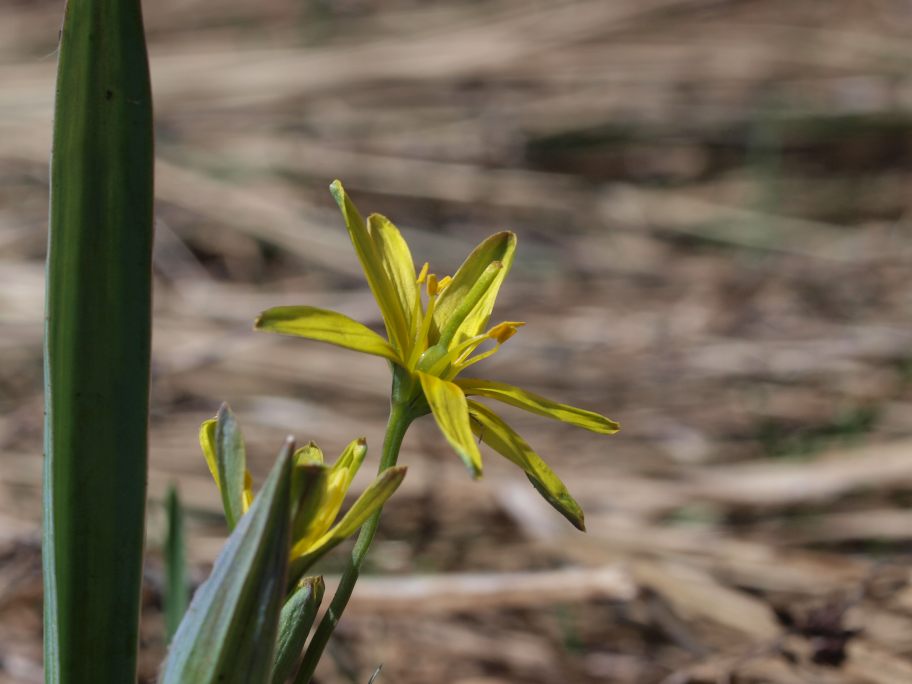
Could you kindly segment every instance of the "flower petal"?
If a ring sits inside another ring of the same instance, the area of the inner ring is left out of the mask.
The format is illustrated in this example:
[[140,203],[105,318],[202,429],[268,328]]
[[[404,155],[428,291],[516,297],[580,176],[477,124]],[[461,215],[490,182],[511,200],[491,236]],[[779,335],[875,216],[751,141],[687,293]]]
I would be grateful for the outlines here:
[[272,308],[260,314],[255,324],[255,329],[303,337],[332,344],[364,353],[380,356],[398,364],[402,364],[397,353],[388,342],[364,325],[342,314],[307,306],[286,306]]
[[347,490],[350,485],[352,480],[362,464],[367,454],[367,448],[366,439],[361,437],[348,444],[332,467],[332,472],[343,470],[347,471],[348,475],[343,487]]
[[408,246],[397,227],[387,218],[377,213],[368,217],[368,230],[375,245],[384,269],[397,297],[406,327],[410,331],[413,324],[411,318],[420,292],[416,280],[416,272],[412,256]]
[[[405,257],[393,244],[395,240],[388,229],[384,237],[375,240],[364,220],[345,191],[340,181],[336,180],[330,185],[330,190],[342,213],[351,239],[357,255],[361,263],[370,288],[378,304],[386,326],[390,342],[399,350],[407,349],[409,339],[407,322],[412,310],[404,311],[394,282],[390,279],[389,271],[399,271],[399,266],[387,266],[384,261],[394,253],[399,261]],[[383,250],[378,248],[378,242],[386,244]]]
[[459,323],[452,341],[456,344],[483,331],[491,314],[498,291],[512,264],[516,245],[516,236],[510,232],[502,232],[491,236],[477,246],[460,267],[440,296],[434,313],[435,335],[443,330],[486,269],[494,262],[501,262],[502,266],[483,295]]
[[569,493],[565,485],[551,469],[515,431],[486,406],[470,400],[468,405],[473,431],[480,439],[496,451],[523,469],[532,483],[547,501],[553,507],[579,529],[585,531],[584,517],[582,509]]
[[467,395],[475,395],[494,399],[517,407],[527,411],[548,417],[601,434],[613,434],[620,429],[619,424],[597,413],[555,402],[543,397],[508,384],[487,380],[467,378],[459,378],[454,381]]
[[401,483],[407,471],[406,466],[397,466],[383,471],[376,479],[359,497],[338,523],[321,537],[313,542],[295,543],[291,552],[292,563],[289,572],[290,581],[295,581],[315,562],[323,555],[352,534],[366,521],[368,517],[381,507],[397,489]]
[[438,426],[446,439],[455,450],[476,479],[481,477],[482,471],[481,455],[473,437],[469,420],[468,408],[465,396],[461,389],[451,382],[444,380],[432,375],[418,371],[417,374],[420,380],[425,397]]
[[215,482],[216,486],[220,488],[219,481],[218,468],[215,449],[215,433],[217,420],[214,418],[206,420],[202,423],[199,431],[199,441],[209,470]]
[[317,538],[325,532],[325,528],[313,533],[316,519],[322,510],[327,492],[327,484],[329,477],[329,467],[321,463],[295,462],[292,477],[292,498],[294,509],[291,537],[293,545],[305,537]]

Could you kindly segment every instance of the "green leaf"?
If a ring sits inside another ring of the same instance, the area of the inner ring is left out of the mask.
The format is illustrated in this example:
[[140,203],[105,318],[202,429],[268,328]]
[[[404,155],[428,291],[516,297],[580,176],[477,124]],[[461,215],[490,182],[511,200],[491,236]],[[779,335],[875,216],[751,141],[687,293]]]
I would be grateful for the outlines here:
[[186,575],[186,556],[185,549],[183,511],[177,490],[173,485],[168,488],[166,500],[167,522],[168,528],[164,556],[166,575],[165,598],[165,618],[167,642],[170,643],[186,610],[188,602],[188,587]]
[[277,648],[272,676],[272,684],[284,684],[291,674],[303,649],[308,634],[312,626],[324,594],[325,587],[323,577],[307,577],[302,580],[283,606],[279,620],[279,628]]
[[342,314],[307,306],[288,306],[269,309],[261,314],[255,324],[256,329],[302,337],[331,344],[356,351],[382,357],[401,365],[402,361],[388,342],[364,325]]
[[488,380],[465,378],[457,378],[454,382],[468,395],[474,395],[494,399],[536,414],[551,418],[601,434],[615,434],[620,428],[619,424],[598,413],[555,402],[546,398],[507,384]]
[[472,430],[480,439],[509,460],[523,469],[532,484],[549,503],[578,529],[585,531],[584,515],[582,509],[569,492],[564,484],[551,469],[517,433],[498,416],[487,407],[474,401],[468,401],[468,407],[472,420]]
[[215,432],[215,440],[216,462],[219,476],[218,482],[229,530],[233,529],[244,514],[245,508],[244,496],[246,484],[246,449],[238,422],[227,404],[223,404],[218,411]]
[[470,425],[467,403],[463,391],[453,383],[429,374],[417,371],[426,398],[439,429],[450,444],[454,448],[475,479],[482,476],[482,464],[481,455],[473,437]]
[[291,472],[294,447],[290,438],[280,453],[276,463],[248,513],[242,517],[217,558],[210,577],[197,591],[174,639],[159,681],[163,684],[252,684],[268,681],[273,665],[279,616],[284,595],[289,546]]
[[140,0],[81,0],[66,4],[60,37],[50,174],[50,202],[45,324],[45,429],[43,494],[44,644],[45,682],[133,682],[136,678],[139,612],[145,518],[151,312],[151,260],[153,225],[153,150],[151,94]]

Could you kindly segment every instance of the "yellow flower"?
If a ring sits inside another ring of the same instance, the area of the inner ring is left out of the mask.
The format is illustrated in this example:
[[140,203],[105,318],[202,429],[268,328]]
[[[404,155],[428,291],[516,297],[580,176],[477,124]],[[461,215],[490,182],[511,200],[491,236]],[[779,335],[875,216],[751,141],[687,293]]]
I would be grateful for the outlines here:
[[255,323],[257,329],[309,338],[388,359],[393,371],[393,401],[409,406],[411,419],[432,412],[440,431],[476,478],[482,474],[482,462],[475,436],[523,469],[540,494],[578,528],[584,529],[582,510],[556,475],[528,444],[488,407],[468,397],[489,398],[596,432],[612,435],[620,426],[600,414],[558,403],[507,384],[487,380],[457,377],[467,368],[496,352],[524,323],[508,320],[488,327],[495,299],[513,260],[517,237],[508,231],[495,234],[476,247],[452,277],[439,278],[425,266],[417,273],[408,246],[396,227],[387,219],[374,213],[365,222],[338,180],[330,188],[343,214],[353,244],[382,315],[387,335],[385,339],[364,325],[339,313],[306,306],[275,307],[262,313]]
[[[289,557],[291,566],[290,577],[296,578],[325,553],[356,531],[373,512],[379,509],[396,490],[403,480],[406,469],[401,467],[387,469],[360,495],[345,514],[337,521],[344,500],[352,482],[366,455],[366,441],[362,438],[350,443],[332,466],[325,464],[322,451],[313,442],[295,451],[291,498],[294,503],[292,514],[292,544]],[[233,528],[250,507],[254,499],[251,476],[246,467],[246,448],[236,419],[227,405],[223,405],[216,417],[202,423],[199,434],[201,447],[208,466],[221,495],[228,525]]]

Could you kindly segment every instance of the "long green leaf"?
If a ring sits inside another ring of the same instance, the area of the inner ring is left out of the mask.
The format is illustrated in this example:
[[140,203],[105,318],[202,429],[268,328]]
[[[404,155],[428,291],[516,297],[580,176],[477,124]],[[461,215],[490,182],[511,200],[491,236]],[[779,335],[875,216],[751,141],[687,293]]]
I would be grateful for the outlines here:
[[285,591],[285,580],[290,542],[290,519],[289,515],[293,445],[290,439],[285,445],[271,473],[248,512],[241,518],[217,559],[209,579],[199,588],[175,637],[160,680],[164,684],[258,684],[267,682],[272,670],[279,616]]
[[312,626],[324,594],[325,587],[323,577],[307,577],[302,580],[297,588],[284,604],[279,621],[279,631],[277,648],[272,677],[272,684],[282,684],[289,678],[301,654],[308,634]]
[[49,683],[89,682],[106,684],[135,681],[146,485],[149,376],[153,173],[152,111],[147,59],[139,0],[80,0],[67,3],[60,44],[51,172],[45,351],[45,465],[44,492],[45,680]]
[[168,529],[164,555],[166,575],[166,582],[164,607],[167,639],[169,643],[173,637],[186,610],[188,602],[188,588],[186,574],[186,557],[184,535],[183,511],[177,489],[172,485],[168,491],[166,501]]

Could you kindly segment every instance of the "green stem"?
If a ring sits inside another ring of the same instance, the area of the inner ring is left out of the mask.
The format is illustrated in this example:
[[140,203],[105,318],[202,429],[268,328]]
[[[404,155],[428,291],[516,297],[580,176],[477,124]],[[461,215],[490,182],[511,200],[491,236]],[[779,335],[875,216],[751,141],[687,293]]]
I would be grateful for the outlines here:
[[[370,517],[362,527],[348,563],[331,603],[320,623],[305,653],[302,663],[295,680],[295,684],[306,684],[310,682],[327,643],[339,620],[352,594],[360,573],[361,567],[377,530],[382,512],[382,507]],[[391,409],[384,440],[379,472],[396,465],[402,441],[407,430],[415,415],[407,403],[394,401],[391,405]]]

